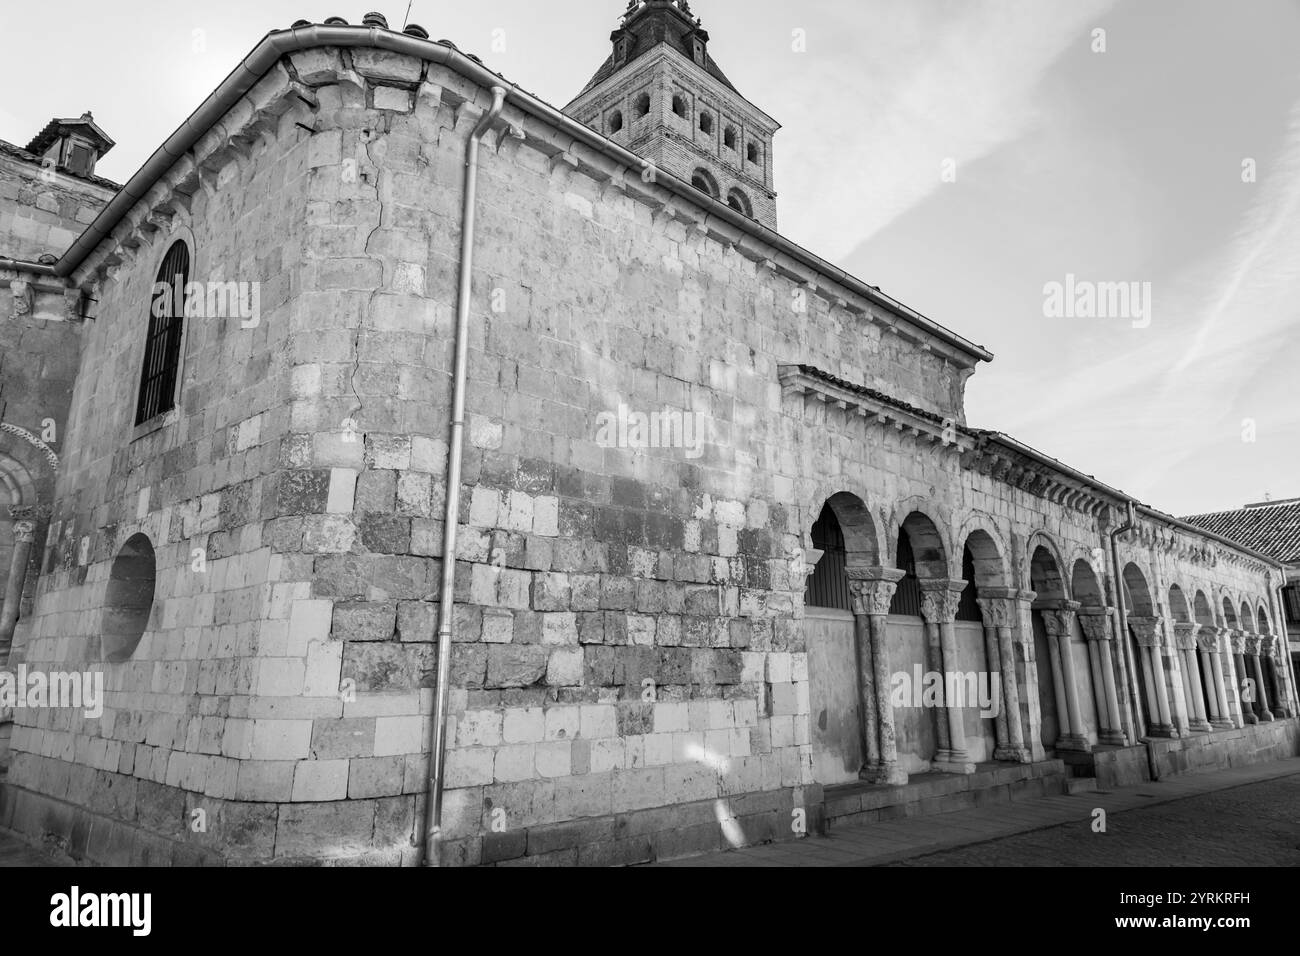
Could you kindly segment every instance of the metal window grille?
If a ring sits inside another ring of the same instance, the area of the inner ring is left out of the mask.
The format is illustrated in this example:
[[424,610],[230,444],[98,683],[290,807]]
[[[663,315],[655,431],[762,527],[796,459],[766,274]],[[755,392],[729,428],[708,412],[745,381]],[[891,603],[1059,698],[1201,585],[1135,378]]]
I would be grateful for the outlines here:
[[841,528],[832,510],[825,506],[823,512],[811,530],[813,547],[824,552],[809,578],[805,595],[805,606],[837,609],[848,611],[852,610],[845,571],[846,563],[846,548]]
[[168,251],[160,268],[150,303],[148,330],[145,346],[135,424],[141,424],[174,408],[176,379],[179,367],[185,291],[189,278],[190,265],[188,247],[181,241],[176,241]]

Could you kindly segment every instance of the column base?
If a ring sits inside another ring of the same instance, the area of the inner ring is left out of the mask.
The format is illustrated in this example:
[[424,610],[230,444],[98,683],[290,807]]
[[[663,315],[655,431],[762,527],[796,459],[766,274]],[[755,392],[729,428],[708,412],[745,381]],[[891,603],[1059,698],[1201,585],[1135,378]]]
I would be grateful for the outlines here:
[[1099,733],[1099,742],[1109,746],[1127,746],[1127,739],[1123,732],[1106,730]]
[[931,762],[931,770],[938,773],[971,774],[976,773],[976,765],[969,758],[966,752],[940,751]]
[[1246,725],[1250,725],[1257,724],[1259,721],[1258,717],[1252,712],[1249,712],[1243,715],[1243,720]]
[[998,761],[1022,763],[1032,763],[1032,758],[1028,749],[1024,748],[1009,748],[999,747],[994,750],[994,760]]
[[909,775],[895,764],[877,764],[863,767],[859,773],[859,779],[865,782],[882,785],[897,786],[905,785],[909,779]]
[[1213,729],[1218,730],[1228,730],[1235,729],[1235,725],[1231,720],[1223,718],[1213,718],[1210,722]]
[[1266,710],[1260,716],[1261,722],[1271,722],[1275,720],[1274,716],[1271,712]]
[[1066,735],[1058,738],[1054,745],[1055,749],[1084,752],[1091,752],[1092,748],[1086,738],[1075,735]]
[[1275,717],[1282,719],[1287,719],[1293,716],[1289,709],[1279,707],[1274,710]]
[[1147,737],[1157,737],[1162,738],[1177,739],[1181,736],[1178,730],[1169,725],[1157,724],[1149,724],[1147,730]]
[[1211,722],[1198,720],[1190,720],[1190,730],[1196,732],[1210,732],[1212,728]]

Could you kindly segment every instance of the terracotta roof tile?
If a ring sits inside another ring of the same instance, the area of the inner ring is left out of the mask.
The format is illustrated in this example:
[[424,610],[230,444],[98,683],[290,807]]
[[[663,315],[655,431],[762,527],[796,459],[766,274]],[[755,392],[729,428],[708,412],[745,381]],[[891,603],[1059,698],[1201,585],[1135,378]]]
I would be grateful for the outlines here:
[[1186,517],[1182,520],[1233,540],[1285,563],[1300,562],[1300,498],[1290,500],[1249,506],[1242,509]]

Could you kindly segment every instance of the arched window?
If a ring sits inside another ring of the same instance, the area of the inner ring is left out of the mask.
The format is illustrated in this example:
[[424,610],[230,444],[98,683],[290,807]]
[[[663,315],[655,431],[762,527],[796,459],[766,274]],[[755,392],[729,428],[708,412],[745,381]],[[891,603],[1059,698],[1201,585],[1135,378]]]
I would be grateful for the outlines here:
[[699,127],[700,131],[708,135],[712,135],[714,130],[714,123],[712,115],[707,112],[701,112],[699,119]]
[[761,155],[759,147],[756,143],[750,142],[747,147],[747,157],[749,162],[756,164],[760,162]]
[[650,97],[648,93],[642,93],[635,99],[635,114],[637,118],[645,117],[649,114],[651,103]]
[[682,118],[686,118],[688,112],[685,98],[677,93],[672,98],[672,109],[673,113]]
[[189,281],[190,263],[189,251],[184,242],[178,240],[169,249],[158,272],[151,301],[135,424],[141,424],[174,408],[177,376],[179,367],[186,289]]
[[624,123],[621,111],[615,111],[611,116],[609,122],[609,130],[611,134],[616,134],[622,130]]
[[753,217],[752,208],[751,204],[745,194],[738,189],[733,189],[728,192],[727,201],[729,206],[744,215],[751,218]]
[[692,177],[692,185],[697,189],[705,193],[713,199],[717,199],[719,195],[719,190],[716,182],[710,173],[701,168],[694,171]]
[[729,149],[736,150],[737,140],[737,132],[735,128],[731,126],[727,126],[724,131],[724,146]]

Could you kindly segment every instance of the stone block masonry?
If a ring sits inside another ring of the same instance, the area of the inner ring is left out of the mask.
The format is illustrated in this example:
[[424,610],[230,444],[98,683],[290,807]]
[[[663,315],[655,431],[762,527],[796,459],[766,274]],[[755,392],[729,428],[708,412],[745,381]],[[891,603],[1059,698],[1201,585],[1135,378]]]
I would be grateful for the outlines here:
[[[803,609],[808,531],[831,494],[853,489],[883,529],[922,509],[935,516],[950,578],[961,573],[957,530],[986,529],[1008,556],[1049,535],[1071,560],[1097,546],[1097,513],[997,469],[966,467],[959,449],[785,388],[781,369],[806,364],[892,397],[913,413],[958,427],[973,358],[745,236],[728,239],[656,184],[635,184],[559,131],[509,105],[504,118],[526,137],[490,137],[483,158],[470,331],[468,426],[457,555],[441,554],[464,144],[490,95],[449,68],[371,48],[295,52],[266,76],[132,214],[131,242],[100,251],[82,268],[100,283],[99,319],[85,331],[49,545],[25,660],[49,668],[74,660],[106,671],[105,717],[37,710],[20,717],[1,811],[23,832],[72,841],[89,860],[407,864],[419,857],[442,561],[457,563],[443,864],[623,864],[813,832],[823,821]],[[162,255],[177,238],[189,243],[195,276],[264,282],[258,326],[204,319],[186,324],[178,409],[142,430],[132,420],[151,283]],[[113,561],[130,536],[144,534],[155,549],[155,601],[143,638],[127,661],[104,664],[99,642]],[[695,456],[670,432],[624,446],[601,438],[601,419],[621,409],[694,415],[706,438]],[[1248,573],[1234,565],[1219,575],[1245,588]],[[142,228],[155,203],[171,215]],[[896,555],[896,532],[877,550]]]

